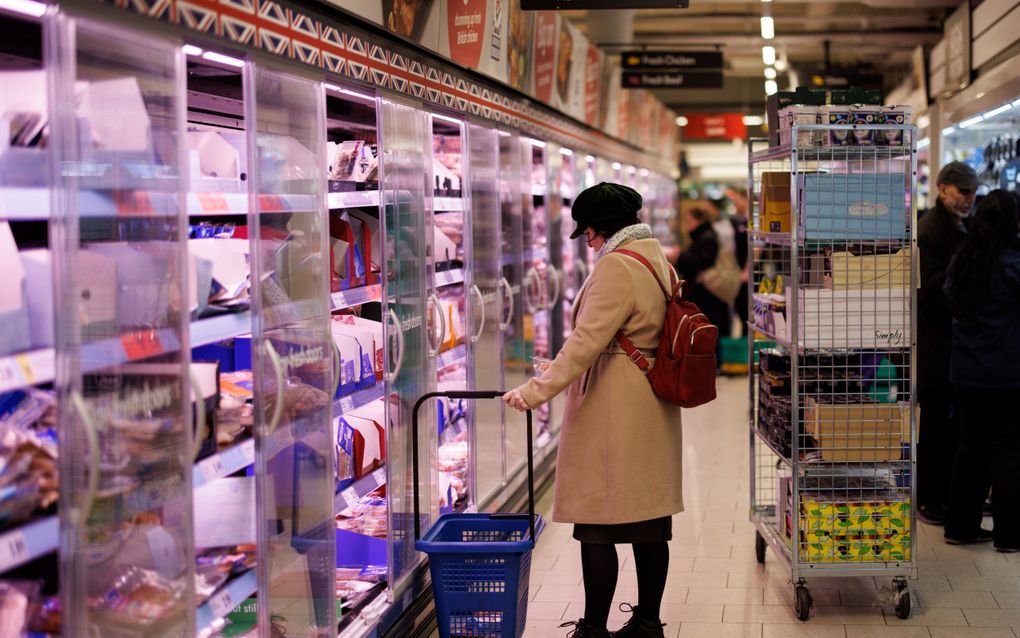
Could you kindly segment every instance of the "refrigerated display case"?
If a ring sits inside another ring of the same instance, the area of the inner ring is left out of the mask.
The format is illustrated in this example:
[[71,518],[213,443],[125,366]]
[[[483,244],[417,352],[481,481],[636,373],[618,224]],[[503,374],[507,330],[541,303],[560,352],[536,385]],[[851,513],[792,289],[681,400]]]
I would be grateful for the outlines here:
[[[547,153],[546,143],[529,138],[525,168],[530,177],[529,183],[530,199],[524,213],[524,277],[522,281],[522,294],[526,315],[526,323],[530,317],[532,328],[534,358],[551,359],[555,356],[552,320],[553,316],[553,300],[559,295],[555,288],[559,284],[555,271],[550,270],[550,260],[554,254],[550,244],[552,234],[548,209],[550,197],[548,188]],[[553,408],[555,399],[535,409],[535,443],[540,450],[553,442]]]

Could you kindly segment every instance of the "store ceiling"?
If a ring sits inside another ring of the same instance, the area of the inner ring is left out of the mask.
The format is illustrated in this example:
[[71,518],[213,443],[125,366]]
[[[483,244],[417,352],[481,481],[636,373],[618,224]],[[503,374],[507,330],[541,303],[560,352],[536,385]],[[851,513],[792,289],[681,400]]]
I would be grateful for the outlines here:
[[[625,42],[605,42],[605,21],[626,21],[628,12],[633,14],[633,44],[658,49],[682,50],[720,47],[724,54],[725,78],[723,89],[654,90],[655,94],[677,112],[734,112],[761,113],[765,98],[761,47],[771,43],[804,85],[810,72],[824,69],[826,40],[829,44],[829,63],[834,67],[865,68],[883,76],[884,89],[889,92],[911,69],[911,53],[919,44],[931,48],[942,36],[942,20],[960,4],[960,0],[863,0],[856,2],[832,0],[754,2],[727,0],[706,2],[691,0],[690,8],[682,10],[639,10],[631,12],[566,11],[566,15],[608,52],[618,51]],[[760,22],[763,10],[770,11],[775,23],[775,38],[767,41],[761,37]],[[779,89],[789,87],[792,79],[788,71],[779,73]],[[623,29],[609,28],[619,34]]]

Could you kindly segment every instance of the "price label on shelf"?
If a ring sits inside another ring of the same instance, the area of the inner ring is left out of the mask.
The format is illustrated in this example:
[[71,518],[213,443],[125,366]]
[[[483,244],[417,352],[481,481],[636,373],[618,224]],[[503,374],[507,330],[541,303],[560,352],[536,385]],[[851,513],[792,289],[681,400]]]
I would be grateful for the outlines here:
[[228,205],[227,200],[223,195],[214,193],[198,193],[198,198],[202,212],[224,212],[228,210]]
[[248,440],[241,445],[240,454],[245,466],[253,464],[255,461],[255,457],[254,440]]
[[22,563],[29,558],[29,553],[27,544],[24,535],[21,531],[13,531],[0,537],[0,572],[4,571]]
[[11,357],[6,357],[0,360],[0,389],[6,389],[16,387],[22,383],[21,369],[16,360]]
[[349,487],[342,491],[341,496],[348,507],[354,508],[359,502],[359,497],[357,493],[353,487]]
[[34,384],[36,381],[37,376],[32,365],[32,363],[28,356],[19,353],[15,358],[17,364],[25,383]]
[[385,468],[381,468],[373,472],[372,476],[378,486],[384,485],[386,482],[386,473]]
[[353,398],[349,395],[341,398],[340,401],[341,410],[345,413],[350,411],[354,409],[354,405]]
[[332,294],[332,297],[334,309],[344,308],[347,307],[347,301],[344,292],[337,292]]
[[122,335],[120,339],[123,348],[128,360],[136,360],[161,354],[163,353],[163,349],[157,333],[153,332],[136,332]]
[[220,617],[226,616],[235,606],[229,589],[225,589],[213,595],[210,601],[210,606],[215,616]]
[[206,481],[211,481],[226,475],[223,458],[218,454],[199,462],[199,466],[200,472]]

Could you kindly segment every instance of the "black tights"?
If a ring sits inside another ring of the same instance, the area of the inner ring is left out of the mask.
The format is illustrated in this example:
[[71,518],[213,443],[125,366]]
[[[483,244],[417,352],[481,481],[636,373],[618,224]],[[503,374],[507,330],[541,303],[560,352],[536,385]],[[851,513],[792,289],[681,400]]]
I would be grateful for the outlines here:
[[[587,623],[596,628],[606,628],[618,577],[619,563],[615,545],[581,542],[582,567],[585,595],[585,609],[584,618]],[[633,544],[638,584],[638,608],[640,616],[649,620],[658,620],[668,571],[669,551],[667,542]]]

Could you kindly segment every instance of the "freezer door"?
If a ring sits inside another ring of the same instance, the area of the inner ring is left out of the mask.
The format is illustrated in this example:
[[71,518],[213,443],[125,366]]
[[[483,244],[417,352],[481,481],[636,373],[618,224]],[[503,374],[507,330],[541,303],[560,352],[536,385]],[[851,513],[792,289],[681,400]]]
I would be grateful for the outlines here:
[[258,603],[260,627],[280,626],[288,636],[312,637],[335,631],[335,524],[333,518],[334,462],[331,438],[332,342],[329,330],[329,265],[326,241],[328,233],[325,205],[324,147],[326,138],[322,84],[256,65],[246,68],[245,89],[254,205],[249,227],[254,325],[252,361],[255,378],[256,492],[259,590]]
[[[382,160],[381,187],[385,213],[386,290],[384,296],[383,314],[388,366],[387,379],[387,495],[389,502],[389,555],[390,585],[400,594],[407,588],[412,571],[421,559],[414,546],[412,474],[412,410],[414,403],[428,388],[428,342],[426,313],[426,188],[431,172],[427,162],[431,135],[426,114],[417,106],[387,97],[380,102]],[[436,472],[421,471],[422,530],[430,526],[438,510],[433,488]],[[419,442],[421,468],[435,468],[436,427],[420,428]],[[420,416],[423,424],[436,424],[434,411],[423,410]]]
[[56,276],[56,386],[59,408],[62,635],[191,637],[195,633],[194,568],[191,485],[192,445],[186,293],[181,179],[184,102],[183,55],[174,43],[66,14],[51,14],[46,20],[46,68],[52,75],[50,141],[58,166],[50,242]]
[[[499,173],[499,137],[495,129],[469,124],[467,128],[468,150],[467,162],[471,215],[470,265],[466,268],[468,281],[468,336],[471,361],[471,388],[484,390],[503,389],[502,367],[501,264]],[[472,460],[475,473],[475,503],[484,504],[502,487],[504,461],[503,456],[502,404],[497,401],[476,401],[471,412],[473,420]]]
[[[524,261],[523,254],[523,211],[531,198],[529,174],[524,168],[531,163],[524,153],[525,148],[517,135],[501,133],[499,137],[499,184],[501,219],[500,241],[502,257],[501,328],[503,376],[505,389],[514,389],[527,381],[534,351],[533,337],[527,338],[526,321],[533,326],[533,315],[529,313],[523,298]],[[505,468],[504,480],[511,481],[525,466],[527,450],[525,414],[504,406],[503,420],[504,424]]]

